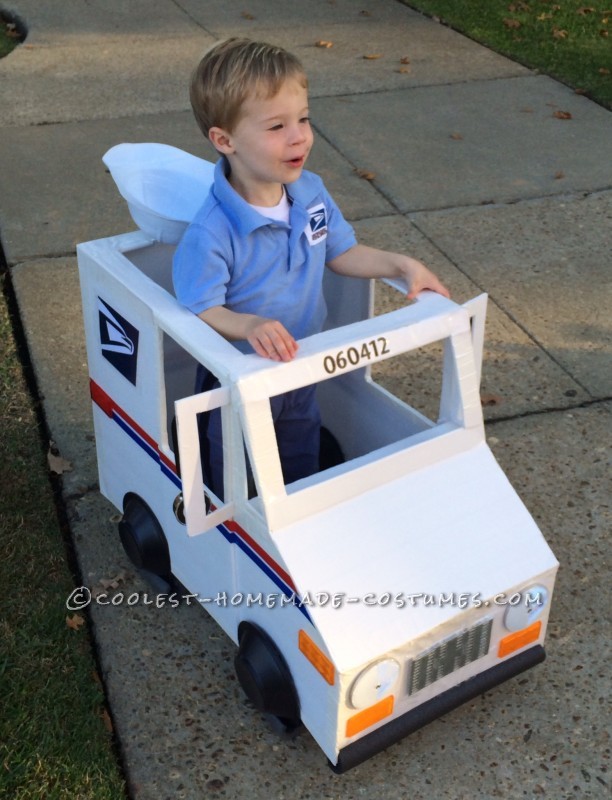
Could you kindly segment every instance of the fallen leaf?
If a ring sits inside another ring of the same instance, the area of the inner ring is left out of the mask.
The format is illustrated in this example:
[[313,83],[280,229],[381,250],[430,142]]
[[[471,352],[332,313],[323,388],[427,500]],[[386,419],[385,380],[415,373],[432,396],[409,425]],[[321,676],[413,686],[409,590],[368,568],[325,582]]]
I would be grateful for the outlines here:
[[595,8],[591,7],[582,7],[578,9],[577,8],[577,13],[584,16],[591,13],[595,12]]
[[382,54],[365,54],[364,56],[363,54],[363,59],[368,60],[375,60],[381,58]]
[[565,178],[565,173],[562,171],[558,171],[554,176],[555,180],[559,180]]
[[371,17],[372,15],[371,11],[363,10],[359,12],[361,16]]
[[406,66],[404,66],[394,70],[398,73],[402,73],[404,74],[409,73],[411,72],[411,68]]
[[66,617],[66,623],[68,627],[72,630],[78,631],[85,623],[85,618],[76,613]]
[[112,579],[103,579],[100,581],[101,587],[107,590],[109,589],[117,589],[119,586],[119,581],[115,579],[111,578]]
[[463,135],[457,132],[453,132],[450,136],[451,139],[459,141],[459,140],[463,140]]
[[553,15],[549,13],[541,13],[540,15],[536,17],[537,22],[538,21],[545,21],[549,19],[552,19]]
[[101,718],[106,729],[109,733],[113,733],[113,724],[110,716],[107,710],[103,709],[100,714]]
[[567,38],[568,34],[569,33],[565,30],[559,29],[555,27],[552,32],[553,38],[558,39],[563,39]]
[[241,15],[244,18],[250,20],[254,20],[255,18],[255,16],[248,12],[244,11],[243,11]]
[[610,70],[607,68],[606,68],[603,67],[598,70],[599,74],[605,75],[609,75],[610,74]]
[[502,397],[498,395],[492,394],[481,394],[481,402],[483,406],[490,407],[501,405],[503,401]]
[[512,13],[519,11],[530,12],[531,10],[530,6],[524,2],[520,2],[516,3],[512,3],[508,6],[508,10]]
[[365,180],[371,181],[375,179],[376,174],[370,171],[363,169],[355,168],[354,171],[357,175],[359,177]]
[[410,64],[410,58],[407,56],[405,56],[400,59],[400,63],[403,64]]
[[572,119],[573,118],[571,113],[567,111],[558,110],[554,112],[553,112],[552,116],[557,119],[566,120]]
[[130,577],[128,572],[122,571],[111,577],[105,578],[101,578],[92,589],[92,595],[95,599],[102,594],[107,594],[111,590],[115,590]]
[[603,29],[598,33],[604,38],[608,38],[609,34],[608,30],[604,29]]
[[512,29],[516,29],[521,28],[522,24],[519,20],[507,18],[503,19],[503,23],[507,28]]
[[55,474],[60,475],[66,472],[70,472],[73,468],[71,462],[60,456],[55,450],[53,443],[51,442],[47,456],[47,460],[50,471]]
[[314,43],[316,47],[325,48],[330,48],[333,46],[333,42],[330,41],[320,40]]

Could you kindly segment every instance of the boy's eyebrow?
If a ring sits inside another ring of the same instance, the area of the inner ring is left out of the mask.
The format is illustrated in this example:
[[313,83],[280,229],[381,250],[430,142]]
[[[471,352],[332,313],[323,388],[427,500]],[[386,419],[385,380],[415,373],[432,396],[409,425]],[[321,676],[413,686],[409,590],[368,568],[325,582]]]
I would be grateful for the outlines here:
[[[266,122],[283,117],[286,114],[283,112],[279,112],[268,117],[262,118],[261,122]],[[298,114],[301,118],[301,116],[309,114],[309,106],[305,106]]]

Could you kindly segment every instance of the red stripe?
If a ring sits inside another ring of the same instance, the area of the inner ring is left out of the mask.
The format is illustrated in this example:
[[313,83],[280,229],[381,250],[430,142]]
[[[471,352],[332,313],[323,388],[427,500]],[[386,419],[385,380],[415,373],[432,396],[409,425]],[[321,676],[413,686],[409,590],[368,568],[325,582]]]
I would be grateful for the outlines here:
[[297,590],[290,576],[252,537],[233,520],[228,520],[224,524],[229,530],[238,535],[271,567],[293,591],[297,594]]
[[166,467],[170,469],[174,474],[177,474],[176,466],[165,454],[161,452],[157,443],[154,439],[150,436],[121,408],[114,401],[93,379],[90,379],[90,394],[93,402],[97,404],[107,416],[112,417],[114,412],[123,419],[157,454]]
[[96,383],[90,378],[90,394],[93,402],[97,404],[104,412],[107,416],[111,417],[115,406],[114,402],[110,396]]
[[[115,402],[94,380],[90,378],[90,391],[92,399],[110,418],[114,412],[124,419],[147,443],[156,452],[167,467],[177,474],[175,465],[160,451],[156,442],[130,417]],[[297,590],[289,574],[234,520],[228,520],[224,524],[229,530],[241,537],[278,576],[297,594]]]

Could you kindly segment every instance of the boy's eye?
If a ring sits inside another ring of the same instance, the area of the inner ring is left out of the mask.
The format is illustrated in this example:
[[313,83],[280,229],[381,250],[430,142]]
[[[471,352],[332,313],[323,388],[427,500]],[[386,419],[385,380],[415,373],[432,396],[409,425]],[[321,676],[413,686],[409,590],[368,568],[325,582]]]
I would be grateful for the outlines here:
[[279,123],[272,126],[271,126],[270,130],[274,131],[275,130],[281,130],[283,127],[284,126],[280,123]]
[[300,119],[301,124],[302,123],[310,123],[310,117],[308,116],[306,116]]

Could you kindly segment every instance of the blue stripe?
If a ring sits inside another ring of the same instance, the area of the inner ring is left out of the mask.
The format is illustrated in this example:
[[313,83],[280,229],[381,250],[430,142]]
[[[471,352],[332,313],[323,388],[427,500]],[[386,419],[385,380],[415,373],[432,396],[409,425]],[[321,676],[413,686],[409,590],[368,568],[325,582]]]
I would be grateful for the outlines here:
[[162,472],[181,490],[182,484],[180,480],[163,462],[157,450],[150,446],[123,418],[113,411],[113,418],[116,422],[130,437],[134,441],[158,464]]
[[158,457],[162,473],[166,475],[177,487],[180,491],[182,488],[182,483],[179,477]]
[[287,598],[294,598],[294,604],[303,614],[310,623],[313,624],[307,609],[296,594],[269,566],[239,535],[228,529],[223,525],[218,525],[218,529],[230,544],[235,544],[264,572],[281,591]]
[[[280,577],[240,536],[222,525],[216,527],[230,544],[235,544],[262,570],[287,598],[295,598],[294,605],[299,609],[309,622],[313,624],[307,609],[296,594]],[[151,447],[117,412],[113,411],[113,418],[120,427],[159,465],[162,472],[181,490],[182,485],[180,480],[162,461],[157,450]]]

